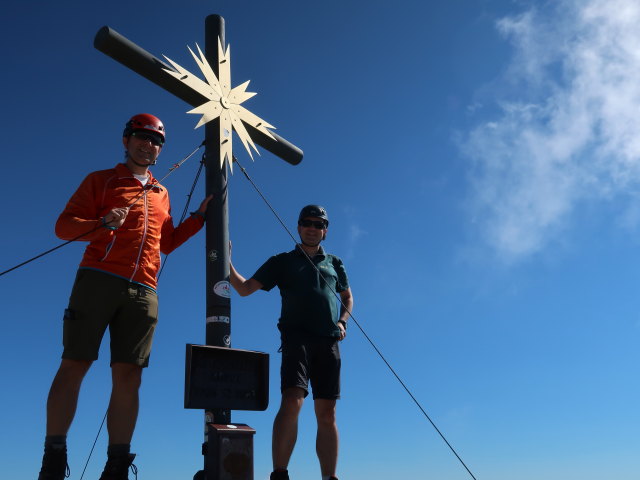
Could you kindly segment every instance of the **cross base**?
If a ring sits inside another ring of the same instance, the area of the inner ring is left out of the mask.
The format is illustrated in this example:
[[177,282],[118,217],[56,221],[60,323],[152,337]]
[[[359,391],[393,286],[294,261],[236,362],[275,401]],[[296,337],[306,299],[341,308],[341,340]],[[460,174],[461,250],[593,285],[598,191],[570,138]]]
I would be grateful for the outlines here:
[[206,426],[206,441],[202,446],[202,452],[205,457],[205,470],[198,471],[194,476],[194,480],[254,480],[253,459],[253,437],[255,430],[244,424],[231,424],[225,425],[209,423]]

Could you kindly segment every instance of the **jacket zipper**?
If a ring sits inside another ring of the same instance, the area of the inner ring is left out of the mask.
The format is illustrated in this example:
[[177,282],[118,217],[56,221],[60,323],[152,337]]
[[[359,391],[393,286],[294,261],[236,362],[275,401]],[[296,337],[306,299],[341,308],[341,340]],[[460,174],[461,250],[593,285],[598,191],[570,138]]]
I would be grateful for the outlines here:
[[142,239],[139,249],[138,255],[136,261],[134,270],[129,280],[132,281],[136,274],[139,268],[139,264],[142,253],[145,243],[147,234],[148,224],[148,198],[147,200],[148,195],[143,195],[144,205],[144,227]]

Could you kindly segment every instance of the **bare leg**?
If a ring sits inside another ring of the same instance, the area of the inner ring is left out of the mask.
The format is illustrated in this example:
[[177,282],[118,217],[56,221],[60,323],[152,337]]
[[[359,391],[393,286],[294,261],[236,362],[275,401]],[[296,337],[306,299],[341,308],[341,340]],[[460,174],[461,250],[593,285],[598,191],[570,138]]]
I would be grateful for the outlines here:
[[272,454],[274,471],[287,469],[288,464],[294,448],[297,439],[298,425],[298,417],[304,401],[304,390],[296,387],[286,388],[283,393],[280,408],[274,420],[272,442]]
[[139,398],[138,394],[141,383],[142,367],[133,364],[121,363],[114,363],[111,365],[112,371],[112,380],[113,384],[107,419],[107,427],[109,434],[109,444],[127,444],[131,443],[132,436],[134,431],[137,419],[139,407]]
[[50,388],[47,403],[47,418],[46,435],[66,435],[69,429],[75,415],[81,385],[84,377],[93,362],[86,361],[63,359]]
[[335,476],[337,467],[338,449],[339,440],[336,419],[336,400],[316,399],[314,402],[315,412],[318,425],[316,443],[316,449],[320,464],[321,472],[323,476]]

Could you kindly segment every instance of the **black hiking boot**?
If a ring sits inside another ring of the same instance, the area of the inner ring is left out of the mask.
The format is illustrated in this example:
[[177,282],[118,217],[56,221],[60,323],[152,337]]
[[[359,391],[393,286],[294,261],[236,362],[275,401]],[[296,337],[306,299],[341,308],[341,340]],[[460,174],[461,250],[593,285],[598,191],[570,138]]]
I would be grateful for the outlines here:
[[129,480],[128,475],[129,468],[131,470],[137,480],[137,467],[132,463],[136,455],[134,454],[124,454],[120,455],[109,455],[104,470],[99,480]]
[[45,447],[42,463],[42,466],[39,475],[38,480],[63,480],[70,476],[70,470],[67,461],[67,454],[66,447],[62,448]]
[[279,470],[271,473],[270,478],[270,480],[290,480],[289,478],[288,471],[286,470]]

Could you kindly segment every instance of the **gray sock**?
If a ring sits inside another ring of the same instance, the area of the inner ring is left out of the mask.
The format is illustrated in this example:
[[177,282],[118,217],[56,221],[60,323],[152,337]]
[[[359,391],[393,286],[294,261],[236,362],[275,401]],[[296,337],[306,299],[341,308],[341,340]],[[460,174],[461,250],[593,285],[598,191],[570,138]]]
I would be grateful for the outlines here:
[[49,435],[45,437],[45,448],[50,448],[59,450],[66,449],[66,435]]

